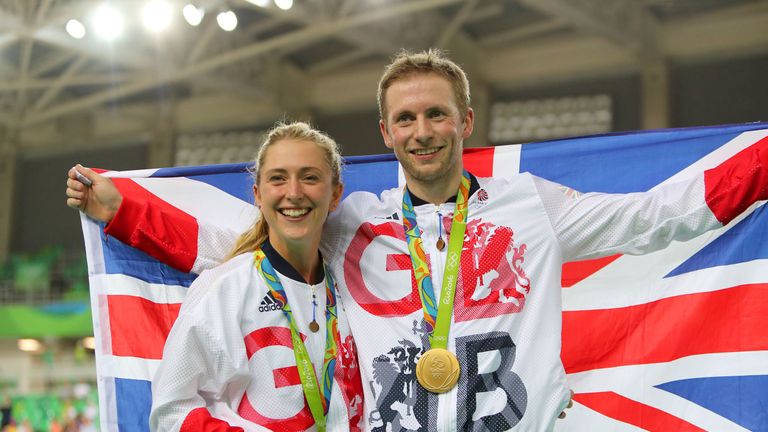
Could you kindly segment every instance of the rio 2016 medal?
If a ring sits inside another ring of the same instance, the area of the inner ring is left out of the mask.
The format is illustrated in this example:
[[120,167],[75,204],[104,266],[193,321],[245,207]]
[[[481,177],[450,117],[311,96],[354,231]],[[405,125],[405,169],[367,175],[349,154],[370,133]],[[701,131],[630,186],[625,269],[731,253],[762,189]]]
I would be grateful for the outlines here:
[[416,374],[418,382],[427,390],[434,393],[443,393],[448,391],[455,386],[460,375],[460,365],[455,355],[446,349],[438,348],[432,348],[422,355],[418,361],[416,367]]

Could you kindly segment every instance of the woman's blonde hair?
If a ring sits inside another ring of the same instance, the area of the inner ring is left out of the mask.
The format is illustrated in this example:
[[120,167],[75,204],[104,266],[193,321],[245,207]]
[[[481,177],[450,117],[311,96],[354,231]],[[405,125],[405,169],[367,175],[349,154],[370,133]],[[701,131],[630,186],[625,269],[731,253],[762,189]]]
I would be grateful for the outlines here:
[[[341,184],[341,177],[342,159],[338,144],[329,136],[304,122],[295,122],[287,123],[279,122],[269,131],[257,154],[254,165],[251,171],[255,184],[259,183],[261,171],[268,148],[279,141],[289,139],[314,142],[323,151],[327,162],[332,174],[332,184],[336,186]],[[249,229],[239,237],[233,250],[230,254],[230,258],[240,254],[253,251],[267,240],[269,228],[267,222],[263,217],[258,217]]]

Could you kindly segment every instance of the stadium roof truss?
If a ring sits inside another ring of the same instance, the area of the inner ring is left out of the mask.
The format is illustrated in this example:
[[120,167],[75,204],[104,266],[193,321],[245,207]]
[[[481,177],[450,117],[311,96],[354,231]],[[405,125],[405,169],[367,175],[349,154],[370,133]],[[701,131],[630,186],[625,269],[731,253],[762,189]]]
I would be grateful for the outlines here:
[[[75,18],[86,24],[100,0],[0,0],[0,141],[19,149],[49,146],[63,137],[85,147],[95,145],[99,138],[132,134],[149,129],[160,113],[172,106],[171,119],[180,130],[224,128],[246,120],[263,125],[287,113],[323,115],[374,109],[374,86],[384,64],[399,49],[443,48],[467,68],[474,85],[508,90],[530,86],[640,71],[648,65],[669,62],[691,62],[757,54],[768,49],[768,21],[768,1],[753,0],[296,0],[289,10],[245,0],[197,0],[207,13],[200,26],[189,26],[178,13],[172,28],[163,34],[151,35],[142,28],[138,15],[141,1],[113,0],[109,3],[125,13],[124,37],[108,43],[89,33],[79,40],[65,32],[66,21]],[[228,33],[218,27],[214,16],[225,9],[237,13],[238,27]],[[209,110],[212,103],[224,107],[218,116]],[[188,2],[168,0],[178,10]],[[226,106],[243,114],[228,112]],[[74,139],[79,133],[87,139]]]

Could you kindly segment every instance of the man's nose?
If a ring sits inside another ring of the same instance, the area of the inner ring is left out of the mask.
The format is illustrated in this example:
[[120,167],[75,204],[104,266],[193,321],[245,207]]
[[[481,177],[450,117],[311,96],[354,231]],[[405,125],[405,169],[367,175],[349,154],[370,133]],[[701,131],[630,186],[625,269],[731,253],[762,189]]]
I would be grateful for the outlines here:
[[421,143],[428,143],[433,135],[433,131],[431,123],[427,118],[421,116],[416,119],[416,140]]

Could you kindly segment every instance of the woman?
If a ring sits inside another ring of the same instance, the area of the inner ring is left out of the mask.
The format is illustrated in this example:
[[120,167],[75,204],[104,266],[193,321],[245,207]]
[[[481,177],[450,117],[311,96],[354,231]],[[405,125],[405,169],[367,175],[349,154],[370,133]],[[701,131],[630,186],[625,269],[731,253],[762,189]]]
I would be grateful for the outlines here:
[[241,236],[229,260],[220,266],[202,273],[192,285],[166,343],[162,360],[152,385],[153,402],[150,425],[153,430],[308,430],[331,431],[357,429],[360,418],[347,408],[361,400],[359,370],[347,354],[354,349],[341,307],[337,307],[333,278],[324,266],[318,250],[323,225],[329,213],[338,205],[343,189],[340,179],[341,160],[336,144],[331,138],[303,123],[278,124],[270,131],[256,158],[254,193],[261,215],[248,232]]

